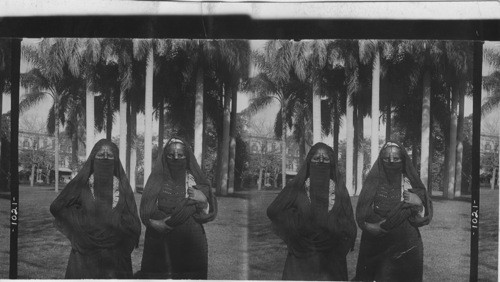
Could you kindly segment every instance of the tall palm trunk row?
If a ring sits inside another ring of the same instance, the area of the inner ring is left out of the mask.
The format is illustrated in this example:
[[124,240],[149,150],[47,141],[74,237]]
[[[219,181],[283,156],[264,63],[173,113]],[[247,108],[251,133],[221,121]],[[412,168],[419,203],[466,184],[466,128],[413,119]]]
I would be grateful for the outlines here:
[[[384,67],[391,59],[389,54],[396,52],[380,42],[362,43],[350,63],[343,52],[329,54],[326,47],[337,42],[322,42],[310,47],[315,49],[311,52],[305,51],[307,44],[288,42],[271,42],[263,52],[277,52],[276,60],[266,62],[275,68],[268,75],[266,83],[276,83],[274,88],[281,103],[280,113],[282,148],[282,185],[286,185],[287,145],[286,147],[287,125],[291,122],[288,113],[298,96],[311,92],[312,115],[313,143],[321,141],[322,126],[321,97],[331,89],[324,89],[325,78],[323,72],[329,68],[350,67],[350,72],[346,73],[345,84],[350,84],[349,96],[345,101],[346,113],[347,144],[346,157],[346,185],[351,195],[358,194],[361,189],[363,178],[364,157],[362,148],[363,136],[363,118],[367,113],[362,105],[358,104],[365,87],[358,77],[361,77],[361,64],[372,63],[371,98],[371,156],[370,163],[374,163],[379,151],[379,116],[380,84]],[[141,44],[133,45],[133,51],[124,57],[116,56],[126,49],[115,42],[116,51],[114,55],[105,55],[95,51],[95,42],[91,40],[88,43],[91,47],[89,62],[99,61],[108,68],[110,58],[118,57],[118,63],[121,74],[120,96],[120,156],[123,160],[130,178],[131,184],[135,187],[136,148],[134,144],[136,132],[136,114],[144,109],[145,117],[144,182],[151,171],[152,159],[152,143],[153,95],[157,92],[154,78],[156,70],[155,49],[162,44],[163,48],[175,48],[170,43],[151,41],[148,46],[147,59],[145,55],[140,56]],[[218,135],[222,142],[219,146],[218,192],[224,195],[234,190],[234,167],[236,140],[236,100],[238,88],[234,74],[245,63],[236,56],[229,59],[227,50],[233,48],[228,43],[226,51],[220,51],[225,43],[215,42],[213,46],[203,42],[197,42],[196,53],[200,55],[221,48],[212,54],[212,58],[219,58],[220,62],[212,67],[210,75],[221,76],[223,85],[223,116],[221,130]],[[463,98],[465,86],[458,82],[451,90],[453,94],[450,100],[451,118],[449,125],[446,164],[445,188],[443,192],[449,197],[460,196],[461,173],[463,126]],[[412,137],[413,162],[418,163],[417,153],[420,152],[420,168],[422,179],[428,186],[430,152],[429,137],[431,133],[431,74],[424,70],[423,80],[420,147],[416,137]],[[196,59],[199,65],[195,70],[194,127],[194,152],[199,163],[203,162],[204,106],[204,69],[205,61]],[[91,69],[83,71],[88,79],[86,87],[87,156],[95,141],[94,136],[95,118],[93,93],[96,82],[91,76]],[[54,93],[54,105],[56,148],[58,144],[61,97]],[[134,64],[139,65],[141,60],[147,61],[142,86],[130,80],[131,73],[138,72]],[[333,130],[335,152],[338,153],[339,120],[341,108],[335,106]],[[399,110],[401,101],[388,101],[387,106],[387,132],[390,133],[392,124],[391,113]],[[163,136],[164,107],[166,100],[162,97],[160,104],[160,135]],[[143,102],[130,101],[130,93],[141,93],[141,87],[145,87]],[[112,124],[112,115],[108,114],[106,122],[107,138],[111,138]],[[106,112],[113,113],[115,103],[111,98],[107,100]],[[59,154],[56,149],[56,190],[58,189]],[[312,67],[300,61],[304,58],[309,58],[310,62],[318,62],[320,67]],[[296,61],[278,61],[291,58],[287,53],[290,49],[292,54],[299,54]],[[310,78],[310,90],[290,86],[302,85]],[[454,54],[446,53],[446,60],[452,61]],[[270,58],[268,54],[261,56],[261,59]],[[335,104],[340,101],[340,97],[335,97]],[[435,59],[426,56],[425,60],[430,61]],[[465,81],[465,75],[461,74],[461,81]],[[308,76],[308,71],[313,71],[314,75]],[[430,64],[423,64],[428,70]],[[122,136],[126,131],[128,139]],[[294,84],[286,84],[295,79]],[[353,81],[352,74],[357,76]],[[41,44],[47,48],[51,46]],[[158,144],[163,144],[163,139]]]

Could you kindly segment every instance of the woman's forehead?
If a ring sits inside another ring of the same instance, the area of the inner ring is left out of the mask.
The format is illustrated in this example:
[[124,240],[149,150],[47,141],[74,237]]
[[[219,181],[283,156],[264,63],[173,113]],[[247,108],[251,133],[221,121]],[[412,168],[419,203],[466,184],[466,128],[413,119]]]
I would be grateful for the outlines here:
[[180,150],[184,150],[185,148],[184,144],[177,142],[172,142],[174,143],[170,143],[167,147],[168,152],[169,151]]
[[113,149],[113,148],[110,144],[104,143],[106,144],[102,144],[99,148],[98,152],[108,151],[112,151]]
[[382,155],[384,156],[388,156],[392,154],[396,154],[400,155],[401,153],[401,149],[399,147],[395,146],[388,146],[382,150]]
[[320,148],[317,148],[314,152],[315,155],[322,154],[327,154],[328,152],[327,148],[323,147],[318,147]]

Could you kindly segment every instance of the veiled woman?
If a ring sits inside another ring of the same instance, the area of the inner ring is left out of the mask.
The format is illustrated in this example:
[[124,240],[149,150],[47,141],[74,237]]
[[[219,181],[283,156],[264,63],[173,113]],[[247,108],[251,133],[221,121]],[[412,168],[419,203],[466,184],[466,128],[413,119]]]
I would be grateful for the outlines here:
[[211,189],[210,184],[203,174],[194,156],[187,143],[178,138],[172,138],[167,143],[161,154],[158,158],[145,187],[140,206],[141,219],[146,228],[145,242],[141,270],[137,277],[144,278],[201,279],[207,279],[208,255],[207,241],[204,228],[202,224],[213,220],[217,212],[217,203]]
[[433,212],[431,200],[404,147],[397,142],[389,141],[383,147],[377,160],[374,164],[365,181],[357,203],[356,214],[357,223],[362,230],[361,242],[357,265],[355,280],[400,281],[422,281],[423,271],[423,246],[421,237],[418,227],[428,224],[431,220]]
[[267,215],[271,220],[277,233],[287,245],[288,251],[282,278],[286,280],[348,280],[346,256],[349,251],[353,249],[357,231],[349,195],[336,165],[337,160],[333,158],[333,150],[324,143],[317,143],[310,150],[303,165],[296,176],[279,194],[267,209]]
[[50,206],[50,211],[54,215],[57,227],[71,242],[72,247],[65,275],[65,279],[128,279],[132,278],[131,252],[138,244],[141,226],[133,193],[119,159],[118,146],[102,138],[93,148],[88,159],[79,172],[66,186]]

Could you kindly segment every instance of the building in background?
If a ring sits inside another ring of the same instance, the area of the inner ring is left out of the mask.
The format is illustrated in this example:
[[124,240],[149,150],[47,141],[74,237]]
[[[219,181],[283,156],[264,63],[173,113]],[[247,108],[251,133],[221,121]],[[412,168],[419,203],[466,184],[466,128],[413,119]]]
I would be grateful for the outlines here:
[[499,154],[499,135],[492,135],[482,134],[480,140],[481,167],[480,168],[481,182],[489,182],[492,188],[498,185]]
[[[263,187],[280,186],[281,178],[281,162],[282,154],[281,141],[273,138],[253,135],[247,135],[243,137],[243,139],[247,145],[250,162],[250,169],[261,175],[262,183]],[[298,146],[291,137],[287,139],[287,158],[286,171],[287,181],[297,174],[300,164],[300,154]]]
[[[20,181],[31,181],[30,177],[34,177],[33,182],[38,183],[51,183],[54,179],[54,148],[55,144],[53,136],[42,133],[20,131],[18,141],[19,159]],[[76,175],[78,168],[71,168],[72,152],[72,147],[71,140],[65,135],[61,133],[58,148],[60,157],[59,162],[59,175],[61,183],[66,183],[70,181],[73,176]],[[78,157],[79,163],[83,163],[86,159],[84,146],[79,146],[78,153]]]

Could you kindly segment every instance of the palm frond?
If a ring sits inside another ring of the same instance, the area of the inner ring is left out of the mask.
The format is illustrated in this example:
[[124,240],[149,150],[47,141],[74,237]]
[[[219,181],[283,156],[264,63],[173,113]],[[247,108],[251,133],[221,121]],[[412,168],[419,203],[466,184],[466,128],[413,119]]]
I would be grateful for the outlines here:
[[258,97],[251,99],[249,104],[247,108],[242,111],[241,114],[250,116],[253,115],[262,110],[268,106],[273,102],[275,98],[272,96],[258,96]]
[[152,46],[152,44],[151,40],[147,39],[133,39],[133,56],[138,60],[143,60],[148,57],[150,51]]
[[481,112],[483,116],[488,114],[494,111],[494,110],[498,110],[500,106],[500,92],[497,92],[496,95],[492,95],[486,98],[485,101],[481,107]]
[[26,94],[25,94],[24,98],[20,101],[19,108],[19,112],[21,113],[26,111],[37,105],[47,96],[45,92],[36,91],[34,92],[30,92]]

